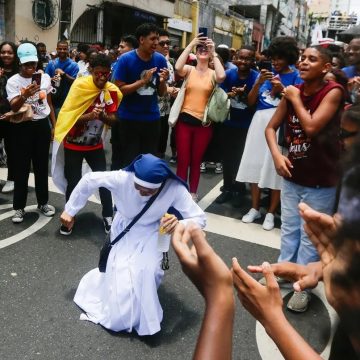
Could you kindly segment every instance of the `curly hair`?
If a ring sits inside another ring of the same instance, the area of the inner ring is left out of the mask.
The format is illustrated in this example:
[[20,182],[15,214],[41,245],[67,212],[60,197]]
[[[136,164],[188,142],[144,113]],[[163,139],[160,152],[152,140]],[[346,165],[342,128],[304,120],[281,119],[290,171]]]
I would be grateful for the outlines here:
[[100,53],[98,54],[92,58],[91,58],[89,63],[92,69],[93,69],[98,66],[106,67],[107,68],[111,68],[112,59],[107,55]]
[[271,58],[276,57],[286,60],[289,65],[293,65],[298,61],[299,55],[299,49],[295,40],[293,37],[285,36],[280,36],[282,37],[277,37],[271,41],[268,49],[268,53]]

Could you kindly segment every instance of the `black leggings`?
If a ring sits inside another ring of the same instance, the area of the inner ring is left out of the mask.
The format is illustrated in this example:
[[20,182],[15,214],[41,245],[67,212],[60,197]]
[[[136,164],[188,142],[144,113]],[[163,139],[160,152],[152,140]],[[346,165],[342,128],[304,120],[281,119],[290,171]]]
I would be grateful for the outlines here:
[[[87,151],[81,151],[66,149],[65,147],[64,152],[65,161],[64,174],[68,183],[65,196],[67,202],[73,190],[80,180],[82,176],[82,167],[83,159],[85,159],[93,171],[106,171],[106,162],[104,149],[99,149]],[[111,192],[105,188],[100,187],[99,190],[102,207],[102,217],[112,217],[113,213]]]
[[43,205],[48,203],[48,163],[51,134],[50,124],[48,118],[44,118],[36,121],[28,121],[17,124],[11,124],[10,138],[11,138],[13,172],[14,176],[14,185],[13,206],[15,210],[24,209],[26,205],[28,189],[28,179],[30,172],[31,163],[32,163],[35,180],[35,189],[38,205]]

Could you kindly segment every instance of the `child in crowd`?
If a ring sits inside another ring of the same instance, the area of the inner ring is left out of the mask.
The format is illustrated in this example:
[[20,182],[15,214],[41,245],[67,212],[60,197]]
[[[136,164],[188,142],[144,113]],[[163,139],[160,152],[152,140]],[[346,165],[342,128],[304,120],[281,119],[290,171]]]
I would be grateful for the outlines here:
[[277,175],[267,148],[264,136],[264,131],[276,109],[279,104],[284,88],[289,85],[298,84],[302,82],[297,71],[290,66],[295,64],[299,56],[299,51],[295,40],[290,37],[278,37],[273,40],[269,47],[268,52],[271,57],[272,69],[268,69],[262,68],[259,76],[254,86],[251,90],[248,96],[248,104],[251,106],[257,103],[256,112],[253,118],[248,132],[244,151],[236,179],[238,182],[247,182],[251,184],[252,207],[247,214],[242,217],[242,221],[246,223],[251,223],[255,220],[261,217],[260,210],[260,188],[271,188],[270,203],[263,224],[264,230],[272,230],[274,227],[274,214],[279,204],[281,183],[281,178]]
[[[301,57],[299,66],[301,78],[305,81],[301,86],[288,86],[285,90],[285,95],[266,129],[266,137],[278,174],[284,178],[281,193],[281,248],[279,262],[288,261],[306,265],[319,259],[318,253],[303,229],[303,223],[298,211],[299,202],[305,202],[316,210],[330,215],[334,210],[337,183],[339,179],[338,162],[340,154],[340,142],[338,136],[340,128],[340,116],[344,103],[344,91],[341,85],[335,82],[323,80],[325,76],[331,68],[331,52],[321,47],[310,47],[304,51]],[[310,293],[306,291],[294,292],[287,305],[289,309],[298,312],[306,311],[310,298]],[[283,155],[279,149],[276,137],[276,131],[285,122],[285,136],[289,152],[288,156]]]
[[[104,125],[111,125],[116,119],[116,112],[122,98],[120,90],[113,84],[108,81],[111,69],[111,59],[103,54],[97,54],[90,60],[91,76],[80,77],[73,84],[59,115],[56,125],[52,169],[53,180],[60,190],[65,192],[66,201],[68,201],[72,192],[82,177],[82,166],[84,158],[93,171],[106,171],[106,162],[102,136]],[[113,211],[111,193],[102,186],[99,190],[102,207],[102,213],[105,232],[109,233],[111,227]],[[72,231],[63,225],[60,229],[60,235],[70,235]]]

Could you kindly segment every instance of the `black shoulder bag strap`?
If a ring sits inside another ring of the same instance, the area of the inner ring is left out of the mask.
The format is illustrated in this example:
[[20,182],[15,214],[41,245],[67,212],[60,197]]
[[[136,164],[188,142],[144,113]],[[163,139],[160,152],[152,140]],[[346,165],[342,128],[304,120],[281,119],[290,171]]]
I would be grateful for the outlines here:
[[121,233],[112,241],[110,241],[110,232],[100,252],[100,256],[99,263],[98,267],[100,272],[106,272],[106,266],[108,257],[112,247],[114,245],[127,233],[128,233],[133,226],[142,216],[146,212],[156,199],[162,190],[165,185],[166,181],[164,181],[160,187],[157,193],[152,196],[148,201],[143,208],[133,219]]

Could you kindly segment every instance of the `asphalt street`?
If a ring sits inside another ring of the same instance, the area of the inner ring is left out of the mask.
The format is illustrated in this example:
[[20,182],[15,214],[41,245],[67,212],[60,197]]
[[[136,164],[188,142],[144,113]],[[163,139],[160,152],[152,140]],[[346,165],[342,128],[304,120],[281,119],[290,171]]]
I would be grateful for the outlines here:
[[[85,359],[89,360],[116,359],[191,359],[201,322],[204,303],[196,289],[183,273],[174,253],[170,251],[170,266],[159,289],[160,300],[164,310],[164,318],[161,331],[154,336],[140,337],[133,333],[114,333],[92,323],[78,320],[82,311],[71,301],[82,276],[97,265],[99,251],[105,237],[101,221],[100,205],[90,201],[77,217],[75,230],[69,238],[59,235],[59,216],[64,204],[64,196],[51,191],[49,202],[56,207],[57,213],[50,221],[31,208],[23,223],[14,225],[11,221],[12,195],[0,194],[0,317],[1,321],[0,340],[0,360],[23,360],[27,359],[58,360]],[[267,359],[272,360],[281,359],[280,354],[263,333],[262,329],[237,301],[234,335],[233,358],[247,360]],[[233,256],[237,257],[242,265],[259,264],[266,260],[271,262],[276,261],[279,251],[276,247],[260,245],[250,240],[232,236],[224,236],[224,228],[219,233],[216,229],[206,234],[210,243],[229,266]],[[320,295],[314,295],[309,310],[304,314],[293,314],[285,310],[287,316],[294,325],[319,353],[325,351],[331,335],[331,317]],[[249,205],[249,198],[244,196],[244,206],[237,210],[228,205],[222,206],[211,203],[206,209],[208,214],[224,220],[239,219]],[[206,198],[221,179],[221,175],[214,175],[211,170],[201,178],[200,196]],[[28,206],[36,204],[34,189],[30,187]],[[261,229],[260,234],[266,241],[268,233]],[[284,304],[289,296],[285,295]]]

